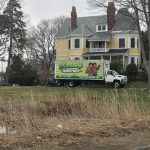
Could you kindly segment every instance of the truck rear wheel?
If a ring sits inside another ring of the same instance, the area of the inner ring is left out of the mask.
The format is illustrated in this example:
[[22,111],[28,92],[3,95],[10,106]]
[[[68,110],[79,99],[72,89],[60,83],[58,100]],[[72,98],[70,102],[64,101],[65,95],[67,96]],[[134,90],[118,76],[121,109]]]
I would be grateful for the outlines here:
[[118,81],[114,81],[113,85],[115,89],[116,88],[119,88],[120,86],[120,82]]
[[74,87],[75,86],[75,82],[73,81],[69,81],[68,85],[70,86],[68,87]]
[[62,86],[64,85],[64,83],[58,80],[56,80],[56,86],[59,86],[57,87]]

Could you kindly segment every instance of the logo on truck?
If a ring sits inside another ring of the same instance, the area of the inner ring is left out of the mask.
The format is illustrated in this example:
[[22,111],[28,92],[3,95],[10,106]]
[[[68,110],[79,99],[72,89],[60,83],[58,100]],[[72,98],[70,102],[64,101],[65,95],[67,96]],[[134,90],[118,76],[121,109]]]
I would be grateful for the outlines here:
[[77,73],[82,72],[81,68],[83,68],[83,65],[81,64],[76,64],[78,65],[74,64],[69,64],[69,65],[65,63],[66,64],[60,64],[59,69],[60,70],[64,73]]

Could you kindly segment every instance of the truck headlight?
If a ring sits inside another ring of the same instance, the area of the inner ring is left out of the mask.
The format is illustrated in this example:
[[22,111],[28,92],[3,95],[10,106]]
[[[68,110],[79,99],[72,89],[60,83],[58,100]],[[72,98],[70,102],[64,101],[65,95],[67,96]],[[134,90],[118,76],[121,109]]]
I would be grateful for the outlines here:
[[127,77],[125,77],[121,79],[121,83],[126,83],[127,81]]

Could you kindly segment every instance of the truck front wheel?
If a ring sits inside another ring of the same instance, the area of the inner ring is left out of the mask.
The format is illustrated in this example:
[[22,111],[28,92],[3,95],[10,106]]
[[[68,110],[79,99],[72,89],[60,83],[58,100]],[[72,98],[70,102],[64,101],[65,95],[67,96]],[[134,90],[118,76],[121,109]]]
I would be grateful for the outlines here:
[[113,84],[114,88],[119,88],[120,86],[120,82],[118,81],[114,81]]
[[69,81],[68,85],[70,86],[68,87],[74,87],[75,86],[75,82],[73,81]]

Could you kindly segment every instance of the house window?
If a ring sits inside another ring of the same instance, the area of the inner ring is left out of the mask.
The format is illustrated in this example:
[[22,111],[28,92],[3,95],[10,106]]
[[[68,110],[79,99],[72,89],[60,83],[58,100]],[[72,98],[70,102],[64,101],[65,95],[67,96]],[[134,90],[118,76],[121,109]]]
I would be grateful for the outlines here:
[[125,48],[125,38],[119,38],[119,48]]
[[80,39],[75,39],[75,48],[80,48]]
[[68,49],[71,49],[71,42],[72,41],[68,40]]
[[102,29],[101,25],[98,26],[98,31],[101,31]]
[[135,63],[135,58],[133,57],[131,57],[131,63]]
[[99,44],[99,48],[105,48],[105,41],[100,41]]
[[137,48],[139,48],[139,39],[137,39]]
[[80,60],[80,57],[74,57],[74,60]]
[[86,38],[86,48],[90,48],[90,43]]
[[98,42],[92,42],[92,48],[105,48],[105,41],[100,41]]
[[100,60],[101,58],[101,56],[91,56],[90,59],[93,60]]
[[96,31],[99,32],[107,31],[107,25],[97,25],[96,27]]
[[135,38],[131,38],[131,48],[135,48]]
[[82,58],[79,56],[71,56],[70,60],[80,60]]
[[106,29],[106,25],[102,25],[102,31],[105,31]]

